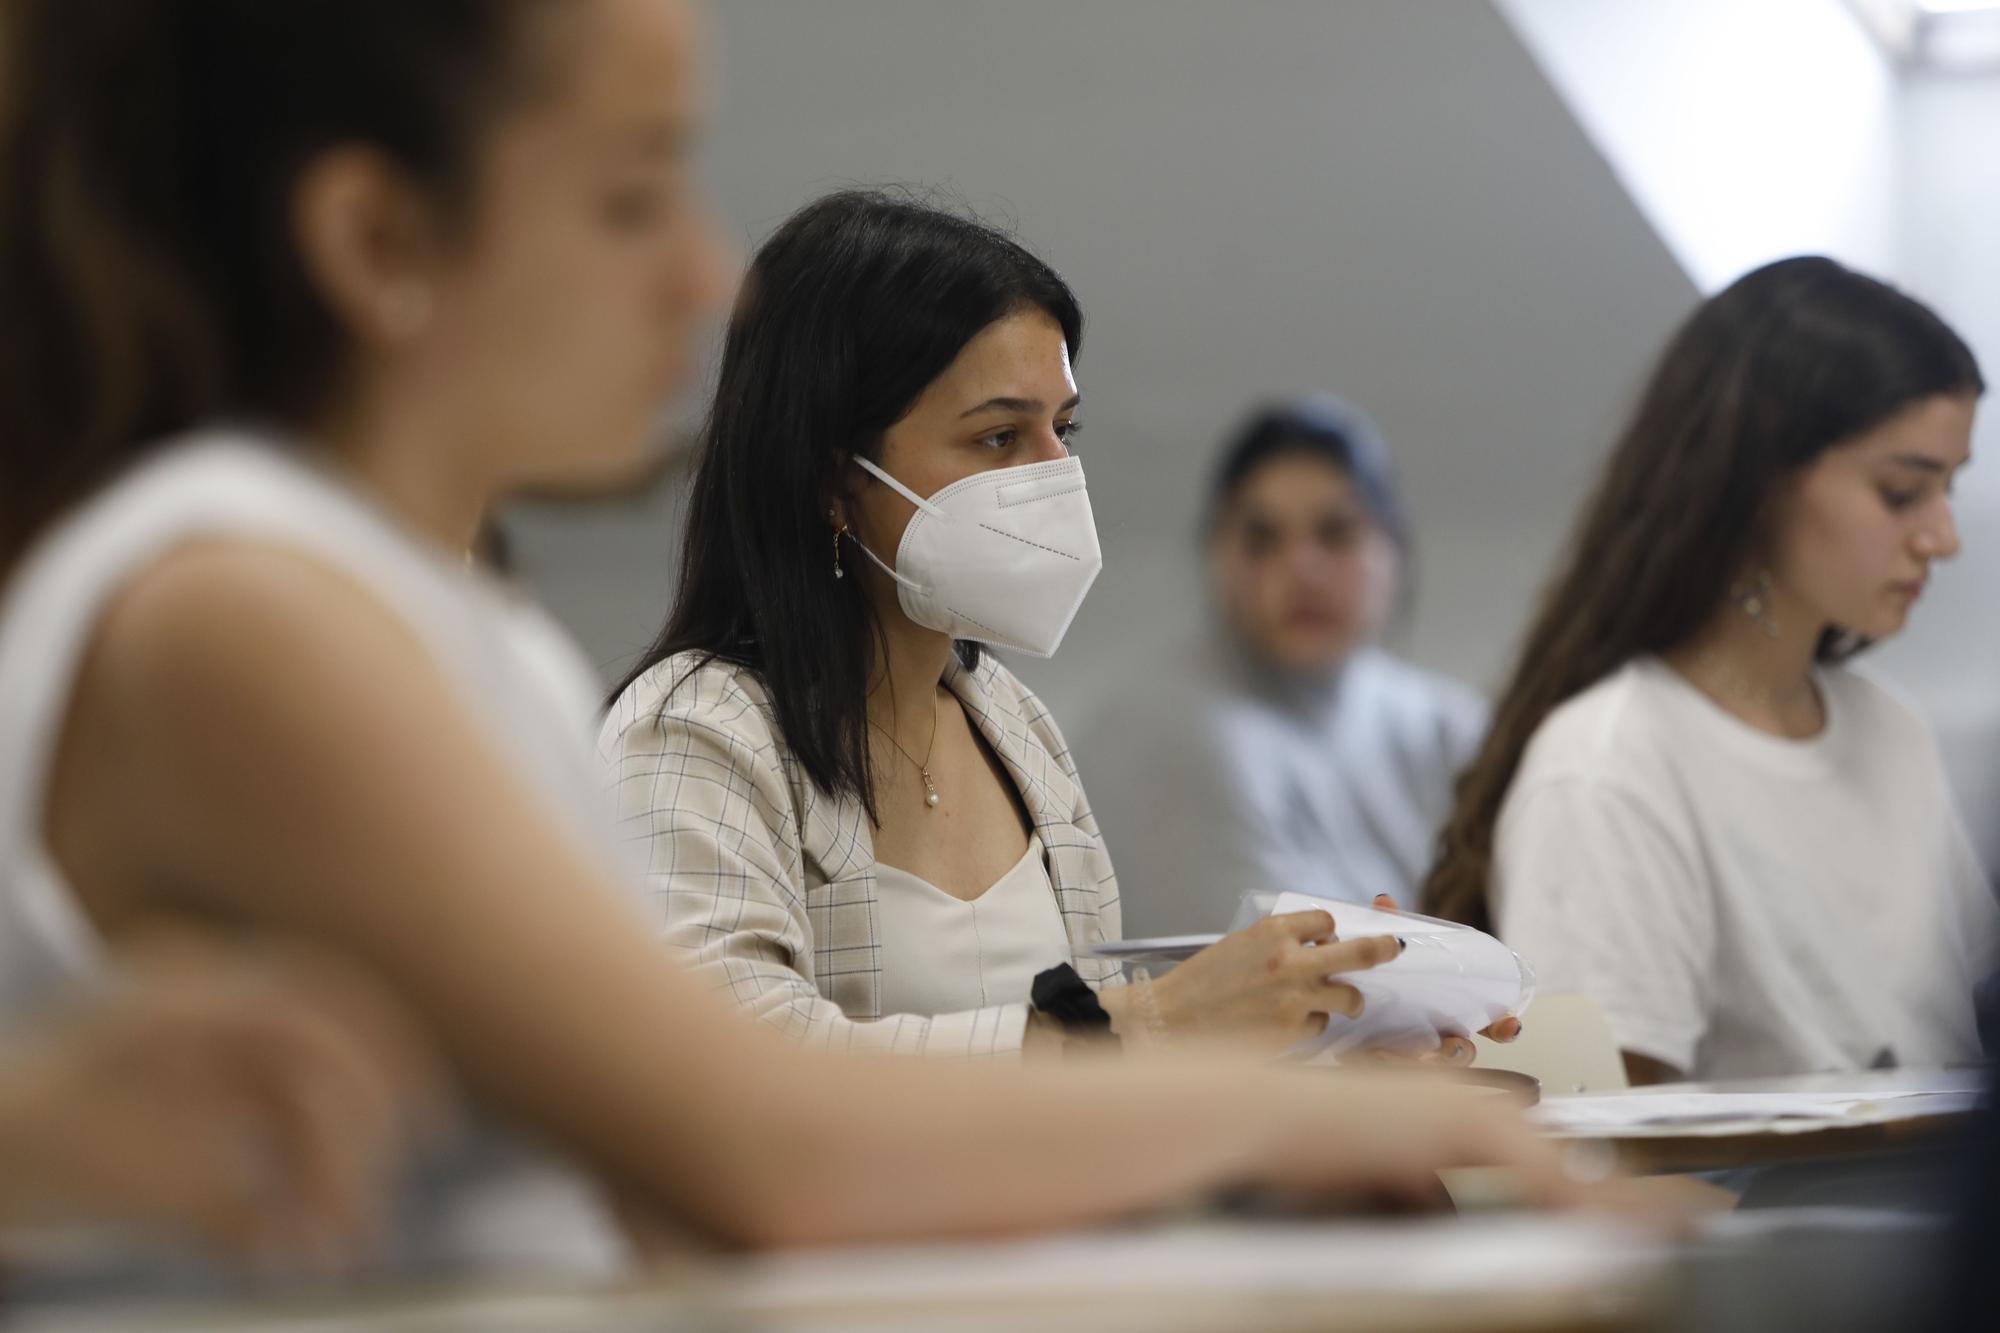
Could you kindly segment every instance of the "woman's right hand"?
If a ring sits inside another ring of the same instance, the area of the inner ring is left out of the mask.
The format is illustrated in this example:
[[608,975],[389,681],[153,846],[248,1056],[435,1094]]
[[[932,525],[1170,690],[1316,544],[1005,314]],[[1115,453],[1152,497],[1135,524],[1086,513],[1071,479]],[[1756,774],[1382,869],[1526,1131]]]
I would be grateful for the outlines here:
[[[1339,975],[1372,968],[1397,956],[1401,949],[1393,936],[1369,936],[1341,942],[1335,938],[1333,917],[1323,910],[1275,915],[1228,935],[1148,984],[1167,1039],[1246,1038],[1279,1050],[1324,1031],[1330,1014],[1356,1017],[1362,1010],[1362,997],[1354,987],[1339,980]],[[1121,1032],[1137,1020],[1129,987],[1107,990],[1104,1000]]]

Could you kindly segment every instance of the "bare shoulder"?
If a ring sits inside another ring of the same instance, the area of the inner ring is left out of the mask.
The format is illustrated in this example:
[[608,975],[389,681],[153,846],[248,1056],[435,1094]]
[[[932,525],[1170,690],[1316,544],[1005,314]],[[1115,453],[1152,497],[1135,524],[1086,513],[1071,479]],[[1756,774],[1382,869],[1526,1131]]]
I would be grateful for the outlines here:
[[[415,757],[452,748],[483,760],[489,738],[442,665],[402,613],[349,572],[305,549],[253,539],[204,538],[179,545],[132,577],[109,601],[90,642],[71,707],[72,721],[86,737],[93,721],[114,727],[125,759],[142,771],[179,773],[188,784],[210,783],[209,792],[279,777],[297,791],[323,784],[395,787],[416,772]],[[387,755],[402,756],[402,769],[384,763]]]
[[274,669],[322,676],[378,654],[415,664],[427,659],[415,634],[379,599],[348,574],[302,550],[250,539],[202,538],[179,545],[129,579],[109,601],[93,635],[84,675],[83,687],[109,686],[112,699],[159,706],[187,693],[197,697],[221,684],[263,679]]
[[477,728],[413,629],[355,578],[301,550],[255,540],[203,538],[177,546],[127,580],[98,617],[70,700],[56,758],[48,819],[51,843],[67,870],[87,881],[91,857],[105,878],[130,881],[138,871],[220,883],[229,864],[275,860],[283,846],[309,847],[318,830],[365,827],[375,803],[411,797],[446,770],[467,773],[488,761]]

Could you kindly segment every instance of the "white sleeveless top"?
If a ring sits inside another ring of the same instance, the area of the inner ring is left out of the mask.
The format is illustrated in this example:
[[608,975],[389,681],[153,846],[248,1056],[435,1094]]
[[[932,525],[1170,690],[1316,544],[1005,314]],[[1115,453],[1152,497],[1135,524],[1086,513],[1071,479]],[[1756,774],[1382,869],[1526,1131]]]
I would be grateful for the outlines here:
[[[347,574],[407,623],[519,771],[588,847],[615,856],[589,741],[597,708],[593,675],[555,623],[495,580],[407,532],[342,480],[273,436],[246,430],[214,430],[171,441],[41,536],[0,592],[0,1028],[19,1019],[67,986],[92,979],[100,967],[98,940],[42,842],[45,797],[54,750],[83,654],[109,601],[129,580],[179,544],[202,537],[248,538],[300,551]],[[523,1155],[509,1149],[510,1169],[470,1170],[461,1159],[447,1169],[459,1194],[472,1176],[505,1191],[451,1214],[465,1222],[456,1235],[400,1238],[432,1264],[520,1262],[600,1269],[616,1262],[618,1248],[602,1210],[572,1173],[521,1168]],[[529,1202],[514,1233],[499,1199]],[[432,1207],[423,1227],[455,1226]]]
[[902,869],[877,863],[879,933],[882,1013],[933,1016],[1028,1002],[1033,978],[1040,972],[1071,961],[1072,947],[1063,923],[1038,837],[1031,836],[1027,852],[1005,875],[976,899],[963,900]]

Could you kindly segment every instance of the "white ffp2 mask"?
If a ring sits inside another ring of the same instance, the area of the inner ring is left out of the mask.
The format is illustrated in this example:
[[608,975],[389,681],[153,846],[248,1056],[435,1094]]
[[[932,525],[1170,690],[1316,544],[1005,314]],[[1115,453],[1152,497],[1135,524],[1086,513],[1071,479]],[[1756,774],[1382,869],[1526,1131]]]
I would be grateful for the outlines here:
[[866,458],[853,460],[917,507],[903,535],[893,568],[862,545],[863,552],[898,584],[900,605],[914,622],[953,636],[1046,657],[1053,655],[1103,564],[1081,462],[1073,458],[979,472],[922,498]]

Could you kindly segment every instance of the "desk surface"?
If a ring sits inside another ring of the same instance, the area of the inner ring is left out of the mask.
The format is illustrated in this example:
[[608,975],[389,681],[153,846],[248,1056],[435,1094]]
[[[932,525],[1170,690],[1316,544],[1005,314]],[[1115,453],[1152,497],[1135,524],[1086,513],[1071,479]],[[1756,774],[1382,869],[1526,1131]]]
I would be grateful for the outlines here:
[[993,1244],[786,1256],[748,1263],[735,1275],[730,1304],[753,1322],[783,1328],[1062,1328],[1352,1330],[1456,1330],[1605,1329],[1629,1326],[1649,1308],[1671,1256],[1660,1238],[1588,1218],[1515,1215],[1457,1219],[1268,1224],[1209,1222]]
[[785,1330],[789,1333],[965,1333],[1032,1328],[1049,1333],[1237,1333],[1245,1327],[1287,1333],[1589,1333],[1636,1328],[1660,1305],[1673,1253],[1657,1236],[1606,1227],[1601,1219],[1525,1216],[1389,1222],[1268,1223],[1190,1222],[1009,1241],[808,1251],[707,1263],[643,1284],[585,1290],[492,1285],[459,1293],[343,1299],[259,1310],[111,1318],[102,1314],[7,1323],[9,1333],[373,1333],[658,1333],[665,1330]]
[[[583,1289],[496,1284],[455,1292],[356,1297],[257,1310],[111,1318],[102,1311],[8,1321],[9,1333],[522,1333],[636,1333],[688,1329],[941,1333],[1018,1329],[1169,1333],[1256,1328],[1291,1333],[1516,1333],[1517,1329],[1579,1333],[1642,1327],[1659,1305],[1675,1252],[1655,1237],[1621,1231],[1602,1220],[1513,1214],[1402,1222],[1348,1221],[1280,1224],[1210,1221],[982,1244],[863,1248],[700,1263],[645,1283]],[[1629,1166],[1639,1170],[1689,1170],[1882,1152],[1929,1142],[1965,1117],[1928,1116],[1803,1132],[1639,1137],[1612,1140]],[[1977,1088],[1977,1072],[1892,1071],[1632,1089],[1631,1098],[1689,1092],[1831,1092]]]
[[[1679,1132],[1665,1125],[1599,1139],[1615,1148],[1622,1166],[1637,1173],[1720,1170],[1805,1161],[1847,1159],[1935,1145],[1962,1129],[1971,1117],[1968,1113],[1930,1114],[1916,1103],[1908,1114],[1866,1124],[1774,1125],[1746,1122],[1724,1126],[1708,1125]],[[1977,1091],[1984,1085],[1984,1071],[1900,1069],[1657,1085],[1630,1089],[1617,1096],[1640,1097],[1694,1093],[1854,1093],[1859,1096],[1910,1091]]]

